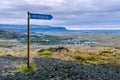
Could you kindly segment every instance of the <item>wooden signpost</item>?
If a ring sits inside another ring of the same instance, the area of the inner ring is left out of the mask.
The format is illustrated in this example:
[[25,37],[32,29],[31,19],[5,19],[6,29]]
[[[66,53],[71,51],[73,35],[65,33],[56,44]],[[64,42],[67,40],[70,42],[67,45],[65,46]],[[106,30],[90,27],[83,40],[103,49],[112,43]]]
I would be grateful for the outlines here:
[[28,11],[27,16],[28,16],[27,20],[28,24],[27,22],[28,26],[27,33],[27,41],[28,39],[27,46],[27,57],[28,55],[27,64],[28,69],[30,66],[30,19],[34,19],[47,20],[51,20],[53,18],[52,15],[45,14],[41,14],[31,13]]

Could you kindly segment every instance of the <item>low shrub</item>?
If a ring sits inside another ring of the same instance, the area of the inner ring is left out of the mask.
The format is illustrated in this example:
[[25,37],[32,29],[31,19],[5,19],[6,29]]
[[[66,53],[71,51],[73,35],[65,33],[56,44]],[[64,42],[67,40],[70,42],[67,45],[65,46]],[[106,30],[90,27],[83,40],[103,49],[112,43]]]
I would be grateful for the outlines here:
[[61,51],[69,52],[69,49],[64,47],[60,47],[54,48],[51,47],[47,49],[42,49],[38,51],[39,53],[45,51],[58,52],[63,52]]

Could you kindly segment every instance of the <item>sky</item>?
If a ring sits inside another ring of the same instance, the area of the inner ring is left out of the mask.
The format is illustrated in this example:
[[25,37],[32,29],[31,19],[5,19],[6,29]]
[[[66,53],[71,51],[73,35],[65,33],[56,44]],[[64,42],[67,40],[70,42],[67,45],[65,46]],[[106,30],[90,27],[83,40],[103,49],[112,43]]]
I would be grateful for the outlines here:
[[30,20],[31,25],[32,24],[43,25],[47,25],[58,26],[58,27],[62,26],[67,28],[68,29],[72,29],[76,30],[83,29],[120,29],[120,0],[1,0],[0,3],[0,24],[23,24],[27,25],[27,11],[30,11],[31,13],[48,14],[52,15],[54,19],[50,20]]

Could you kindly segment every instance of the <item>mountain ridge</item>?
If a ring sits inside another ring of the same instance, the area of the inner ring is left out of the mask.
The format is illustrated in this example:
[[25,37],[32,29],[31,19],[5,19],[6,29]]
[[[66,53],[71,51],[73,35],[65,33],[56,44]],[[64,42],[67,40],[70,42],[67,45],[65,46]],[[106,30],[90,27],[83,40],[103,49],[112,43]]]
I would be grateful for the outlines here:
[[[58,31],[69,31],[64,27],[59,27],[46,25],[31,25],[30,28],[31,32],[47,32],[45,31],[49,32],[53,31],[51,32]],[[15,31],[20,31],[24,32],[27,31],[27,25],[22,25],[8,24],[0,24],[0,29],[2,30]]]

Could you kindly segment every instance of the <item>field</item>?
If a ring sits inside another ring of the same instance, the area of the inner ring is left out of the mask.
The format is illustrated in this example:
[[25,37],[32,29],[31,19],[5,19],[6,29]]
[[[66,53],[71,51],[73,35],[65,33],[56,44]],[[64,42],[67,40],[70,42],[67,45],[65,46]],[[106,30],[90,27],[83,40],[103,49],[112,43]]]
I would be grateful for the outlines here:
[[[54,80],[119,80],[120,76],[120,41],[119,43],[120,39],[119,33],[100,33],[92,32],[94,33],[89,32],[89,33],[78,32],[74,32],[72,33],[69,32],[65,33],[57,33],[51,34],[53,33],[45,34],[45,33],[41,35],[41,33],[38,37],[38,34],[31,37],[30,61],[30,62],[32,66],[30,71],[25,69],[27,62],[27,50],[26,41],[22,41],[20,40],[25,40],[25,36],[19,37],[9,40],[8,45],[4,45],[3,43],[6,43],[8,39],[3,40],[3,38],[0,40],[2,43],[0,47],[0,64],[1,62],[0,69],[0,80],[19,80],[17,79],[26,80]],[[44,42],[40,41],[44,39]],[[45,43],[48,42],[47,44]]]

